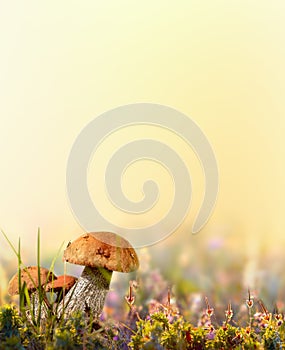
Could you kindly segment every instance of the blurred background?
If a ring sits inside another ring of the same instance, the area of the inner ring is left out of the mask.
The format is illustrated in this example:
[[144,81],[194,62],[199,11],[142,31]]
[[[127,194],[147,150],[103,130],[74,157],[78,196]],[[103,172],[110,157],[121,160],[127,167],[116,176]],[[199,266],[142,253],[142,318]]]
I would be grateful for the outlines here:
[[[138,251],[146,270],[152,275],[155,270],[182,294],[197,292],[210,295],[214,289],[219,297],[245,299],[248,286],[272,305],[276,299],[281,300],[285,292],[283,268],[284,263],[285,191],[285,106],[284,102],[285,80],[285,1],[247,0],[236,1],[218,0],[168,2],[100,1],[85,1],[80,3],[75,1],[63,2],[10,1],[0,3],[0,124],[0,225],[15,246],[21,237],[23,262],[28,265],[36,263],[36,241],[38,226],[41,230],[41,252],[43,265],[49,265],[62,243],[76,238],[83,231],[71,212],[67,198],[65,176],[67,159],[74,140],[85,125],[101,113],[121,105],[138,102],[150,102],[168,105],[191,117],[201,128],[212,145],[218,162],[220,177],[219,194],[215,209],[207,225],[196,235],[191,235],[191,229],[203,196],[203,174],[198,160],[190,147],[173,134],[155,127],[134,127],[118,131],[102,142],[91,162],[88,177],[92,197],[104,213],[117,221],[133,222],[134,218],[118,212],[106,199],[102,174],[108,157],[121,145],[134,138],[148,137],[164,141],[181,155],[192,176],[193,186],[192,204],[188,215],[174,234],[158,244]],[[145,214],[141,219],[146,225],[164,215],[169,205],[174,191],[169,174],[157,164],[142,161],[127,170],[122,181],[124,191],[131,200],[138,200],[142,197],[141,184],[150,177],[157,178],[160,186],[161,196],[154,211]],[[16,270],[17,264],[16,258],[4,238],[0,235],[0,270],[1,296],[5,295],[8,280]],[[126,289],[129,277],[116,274],[114,281]],[[56,273],[63,273],[61,254],[56,264]],[[80,269],[68,266],[68,273],[80,273]]]

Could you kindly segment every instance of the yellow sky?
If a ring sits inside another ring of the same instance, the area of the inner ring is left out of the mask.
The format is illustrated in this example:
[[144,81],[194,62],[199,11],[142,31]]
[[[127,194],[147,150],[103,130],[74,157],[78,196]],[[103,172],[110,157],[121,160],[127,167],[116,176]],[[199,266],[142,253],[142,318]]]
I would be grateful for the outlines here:
[[[127,103],[153,102],[170,106],[190,116],[203,130],[213,147],[218,163],[220,175],[220,191],[215,211],[206,229],[221,227],[240,227],[252,242],[262,236],[273,242],[283,240],[285,199],[285,140],[284,96],[285,86],[285,1],[237,1],[219,0],[167,2],[163,1],[111,1],[101,2],[92,0],[82,2],[70,1],[62,2],[10,1],[0,3],[0,170],[0,225],[16,243],[17,236],[22,236],[23,248],[26,252],[34,252],[37,227],[41,226],[42,238],[48,251],[57,250],[63,240],[73,239],[82,231],[70,210],[66,193],[65,174],[67,159],[74,140],[83,127],[95,117],[108,110]],[[182,154],[187,166],[193,173],[193,206],[181,229],[187,231],[191,226],[202,196],[203,187],[201,168],[191,149],[187,149],[181,140],[150,127],[142,130],[136,129],[128,130],[129,135],[118,134],[113,136],[93,159],[89,177],[98,172],[102,174],[107,155],[126,139],[145,135],[165,141]],[[153,168],[153,164],[138,165],[125,175],[133,177],[136,170],[141,184],[145,173],[161,179],[161,207],[143,217],[144,221],[152,220],[169,205],[169,175]],[[126,178],[123,184],[125,192],[132,198],[139,198],[138,188]],[[113,209],[102,198],[101,208],[112,216]],[[12,257],[1,237],[1,255]]]

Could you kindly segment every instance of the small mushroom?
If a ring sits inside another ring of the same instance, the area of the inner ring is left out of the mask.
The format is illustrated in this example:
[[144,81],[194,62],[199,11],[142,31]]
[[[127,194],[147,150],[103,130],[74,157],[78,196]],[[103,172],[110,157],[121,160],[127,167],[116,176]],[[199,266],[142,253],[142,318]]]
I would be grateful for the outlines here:
[[94,318],[98,318],[103,309],[106,295],[108,291],[113,271],[122,272],[130,272],[134,271],[139,267],[139,263],[137,255],[135,251],[129,242],[123,238],[113,233],[107,232],[98,232],[94,233],[85,233],[73,242],[64,250],[63,261],[86,266],[77,282],[68,293],[64,300],[64,313],[66,317],[73,312],[78,310],[92,314]]
[[[26,285],[35,317],[37,317],[39,306],[39,296],[38,289],[39,285],[38,272],[38,266],[29,266],[21,270],[21,279],[22,287],[25,283]],[[19,295],[19,286],[18,273],[16,273],[11,279],[8,285],[8,292],[10,296]],[[57,278],[52,272],[45,268],[40,267],[40,280],[41,286],[43,286],[50,281]],[[27,306],[27,300],[25,300],[24,305]]]
[[55,302],[58,303],[61,301],[64,296],[64,294],[67,294],[69,290],[70,290],[77,280],[77,278],[73,276],[67,275],[62,275],[57,277],[58,278],[54,280],[48,283],[47,282],[46,289],[45,287],[46,292],[50,292],[53,290],[57,295]]

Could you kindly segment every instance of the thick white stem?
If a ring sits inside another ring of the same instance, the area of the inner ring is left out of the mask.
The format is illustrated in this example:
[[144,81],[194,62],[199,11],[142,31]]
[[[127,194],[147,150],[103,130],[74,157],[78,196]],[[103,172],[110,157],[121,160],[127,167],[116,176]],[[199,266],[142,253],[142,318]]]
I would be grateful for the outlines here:
[[64,311],[64,317],[70,316],[73,312],[78,311],[91,315],[95,318],[99,317],[103,309],[106,295],[109,291],[109,287],[112,274],[112,271],[107,270],[102,268],[97,268],[85,267],[80,277],[74,286],[73,286],[65,297],[60,303],[58,309],[58,314],[61,315]]

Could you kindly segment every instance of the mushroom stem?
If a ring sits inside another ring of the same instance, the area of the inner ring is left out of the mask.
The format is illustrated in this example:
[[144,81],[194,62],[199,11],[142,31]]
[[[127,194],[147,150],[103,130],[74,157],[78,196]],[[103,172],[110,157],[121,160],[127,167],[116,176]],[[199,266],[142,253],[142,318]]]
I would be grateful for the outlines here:
[[[26,310],[26,314],[28,319],[31,321],[32,319],[32,314],[33,314],[35,319],[37,320],[39,313],[40,311],[41,313],[40,319],[44,319],[47,317],[48,311],[47,301],[45,297],[42,301],[41,308],[40,307],[40,298],[38,290],[34,291],[29,293],[30,301],[30,308]],[[26,305],[28,304],[26,303],[25,303]]]
[[63,309],[64,317],[68,317],[72,313],[76,311],[80,311],[89,315],[91,315],[95,318],[99,317],[103,309],[106,296],[109,290],[110,283],[112,275],[112,271],[105,269],[106,268],[89,267],[86,266],[83,271],[79,279],[66,295],[63,301],[60,303],[58,311],[60,315]]

